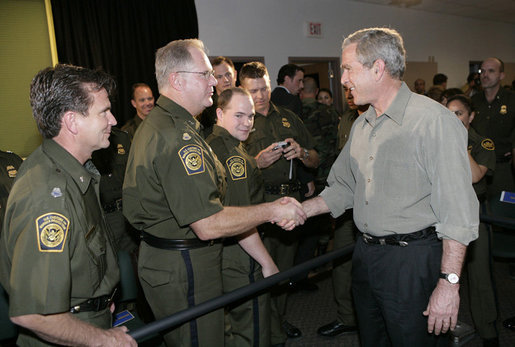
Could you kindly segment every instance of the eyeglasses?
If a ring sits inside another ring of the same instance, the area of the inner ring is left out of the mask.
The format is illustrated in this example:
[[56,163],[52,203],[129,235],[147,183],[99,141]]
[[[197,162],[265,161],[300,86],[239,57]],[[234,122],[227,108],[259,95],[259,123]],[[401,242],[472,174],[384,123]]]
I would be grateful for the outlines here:
[[187,71],[176,71],[176,73],[185,73],[196,74],[201,75],[204,79],[208,80],[211,76],[215,76],[215,71],[213,70],[208,70],[203,72]]

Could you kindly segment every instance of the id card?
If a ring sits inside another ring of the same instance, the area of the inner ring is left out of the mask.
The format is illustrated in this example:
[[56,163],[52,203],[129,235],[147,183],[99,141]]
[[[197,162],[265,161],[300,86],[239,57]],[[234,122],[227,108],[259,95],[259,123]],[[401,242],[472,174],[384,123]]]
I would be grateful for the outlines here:
[[502,191],[500,199],[500,201],[510,203],[515,204],[515,192],[512,192]]
[[113,327],[116,327],[121,325],[133,319],[134,319],[134,315],[129,311],[127,310],[125,310],[120,312],[115,315],[115,319],[113,323]]

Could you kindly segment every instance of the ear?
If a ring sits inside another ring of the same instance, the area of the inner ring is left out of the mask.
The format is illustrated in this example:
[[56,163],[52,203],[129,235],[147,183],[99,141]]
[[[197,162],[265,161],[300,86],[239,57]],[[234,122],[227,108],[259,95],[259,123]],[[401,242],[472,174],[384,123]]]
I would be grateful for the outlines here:
[[169,84],[173,89],[178,90],[182,90],[184,82],[185,82],[183,78],[182,79],[181,74],[175,73],[170,73],[170,75],[168,77]]
[[469,124],[473,121],[473,120],[475,116],[475,112],[472,112],[469,116],[469,120],[468,118]]
[[134,108],[136,108],[136,102],[132,99],[131,98],[131,103]]
[[77,121],[79,120],[76,118],[81,116],[72,111],[68,111],[63,115],[62,119],[62,123],[61,126],[62,130],[65,130],[75,135],[78,133],[78,126]]
[[216,111],[216,113],[218,121],[217,123],[220,124],[221,120],[222,122],[223,116],[223,112],[221,108],[217,108]]
[[376,77],[376,81],[379,81],[383,76],[385,72],[385,62],[381,59],[377,59],[374,63],[372,67],[374,73]]

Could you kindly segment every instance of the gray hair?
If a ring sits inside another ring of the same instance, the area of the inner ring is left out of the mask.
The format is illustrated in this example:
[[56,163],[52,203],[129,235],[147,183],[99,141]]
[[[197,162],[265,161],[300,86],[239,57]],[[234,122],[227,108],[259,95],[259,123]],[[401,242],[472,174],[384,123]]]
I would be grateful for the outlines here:
[[400,34],[396,30],[387,28],[368,28],[359,30],[345,38],[342,45],[342,50],[353,43],[357,43],[356,51],[357,57],[361,64],[370,70],[376,60],[380,59],[384,61],[386,66],[387,71],[392,78],[402,79],[405,70],[406,52],[403,44],[403,40]]
[[178,40],[172,41],[165,46],[157,50],[155,64],[157,82],[159,91],[166,89],[168,82],[168,78],[171,72],[187,69],[192,62],[192,56],[190,52],[190,48],[196,48],[206,53],[203,42],[197,39],[186,39],[184,40]]

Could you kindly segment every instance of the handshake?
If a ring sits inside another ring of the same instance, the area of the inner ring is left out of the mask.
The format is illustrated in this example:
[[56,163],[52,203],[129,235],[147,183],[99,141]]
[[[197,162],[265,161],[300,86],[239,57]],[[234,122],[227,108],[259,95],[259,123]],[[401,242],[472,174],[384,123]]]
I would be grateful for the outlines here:
[[293,230],[296,226],[304,224],[304,223],[308,217],[301,204],[296,199],[289,197],[283,197],[270,203],[272,208],[271,215],[272,216],[270,222],[279,226],[285,230],[289,231]]

